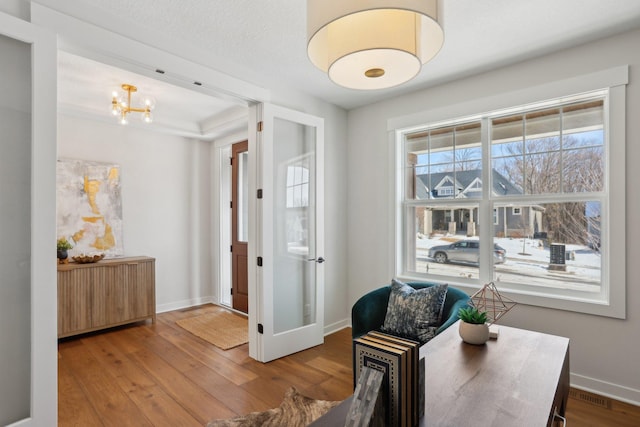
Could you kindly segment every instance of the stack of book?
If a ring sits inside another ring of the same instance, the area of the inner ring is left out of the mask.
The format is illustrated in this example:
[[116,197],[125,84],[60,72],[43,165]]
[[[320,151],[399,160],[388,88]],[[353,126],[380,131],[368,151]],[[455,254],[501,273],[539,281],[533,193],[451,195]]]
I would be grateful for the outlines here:
[[[424,377],[425,370],[424,359],[419,359],[419,342],[417,342],[374,331],[353,340],[354,368],[354,384],[357,384],[360,375],[364,367],[372,368],[383,372],[384,376],[382,387],[384,407],[384,414],[380,415],[385,418],[384,425],[402,427],[413,427],[419,424],[419,420],[424,414],[424,394],[425,390]],[[376,411],[379,415],[382,411]]]

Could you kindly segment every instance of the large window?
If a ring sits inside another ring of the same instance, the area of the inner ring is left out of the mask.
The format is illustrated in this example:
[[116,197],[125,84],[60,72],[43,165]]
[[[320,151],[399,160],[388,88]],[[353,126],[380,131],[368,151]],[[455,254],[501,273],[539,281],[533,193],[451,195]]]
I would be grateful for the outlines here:
[[[482,114],[474,114],[472,118],[446,121],[398,132],[400,183],[398,276],[447,282],[473,288],[493,280],[504,291],[523,296],[520,301],[585,311],[583,304],[608,305],[611,300],[610,228],[611,209],[609,172],[611,163],[609,118],[610,93],[609,89]],[[580,302],[576,307],[562,301]],[[608,314],[620,317],[620,312],[602,314]]]

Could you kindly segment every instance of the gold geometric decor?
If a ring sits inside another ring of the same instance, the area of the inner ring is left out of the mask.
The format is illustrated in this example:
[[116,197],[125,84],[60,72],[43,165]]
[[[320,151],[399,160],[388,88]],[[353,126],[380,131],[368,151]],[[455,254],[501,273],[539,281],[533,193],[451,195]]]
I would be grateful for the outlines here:
[[478,311],[487,313],[487,322],[490,326],[495,323],[505,314],[514,307],[517,303],[510,299],[501,295],[498,291],[494,283],[492,282],[486,284],[478,291],[471,296],[471,304],[478,309]]

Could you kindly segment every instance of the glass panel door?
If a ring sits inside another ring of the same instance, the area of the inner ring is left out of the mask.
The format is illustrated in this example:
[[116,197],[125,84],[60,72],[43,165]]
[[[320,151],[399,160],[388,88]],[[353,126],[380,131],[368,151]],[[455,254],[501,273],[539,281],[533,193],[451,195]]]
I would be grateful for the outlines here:
[[255,204],[250,198],[250,211],[256,221],[249,221],[249,258],[256,256],[256,267],[250,260],[250,291],[256,298],[250,297],[250,355],[258,360],[265,362],[323,343],[324,307],[323,174],[323,119],[268,104],[261,104],[252,108],[252,113],[262,125],[256,125],[256,138],[249,141],[249,159],[255,158],[255,164],[250,169],[250,195],[256,195]]
[[274,269],[274,330],[276,334],[311,324],[315,322],[316,298],[315,274],[316,270],[315,237],[315,152],[316,146],[315,129],[305,125],[277,118],[274,123],[274,138],[273,161],[276,168],[274,203],[274,218],[275,241],[274,262],[279,268]]
[[2,274],[0,285],[0,398],[0,425],[10,424],[25,427],[37,425],[55,425],[57,412],[56,351],[56,258],[54,254],[55,226],[55,198],[57,41],[55,35],[32,24],[0,12],[0,82],[0,91],[3,95],[0,104],[0,179],[0,238],[4,242],[0,251],[0,270]]
[[238,204],[237,217],[237,231],[238,235],[237,240],[241,242],[248,242],[248,184],[247,180],[248,176],[248,152],[246,151],[238,153],[238,173],[237,200]]
[[0,239],[3,243],[0,247],[0,270],[2,274],[2,284],[0,288],[0,392],[0,425],[6,425],[29,417],[31,396],[30,360],[31,346],[31,277],[30,270],[31,248],[31,120],[31,45],[17,40],[0,35],[0,55],[3,59],[0,66],[4,89],[0,98],[0,129],[3,135],[0,141],[0,209]]

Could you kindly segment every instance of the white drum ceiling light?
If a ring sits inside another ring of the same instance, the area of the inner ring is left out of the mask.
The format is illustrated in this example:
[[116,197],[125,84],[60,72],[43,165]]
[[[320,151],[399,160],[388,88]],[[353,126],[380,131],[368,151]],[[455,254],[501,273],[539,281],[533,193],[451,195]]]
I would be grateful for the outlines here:
[[328,74],[330,79],[337,84],[348,88],[368,90],[392,87],[410,80],[418,74],[423,64],[434,58],[443,45],[444,33],[438,21],[438,0],[307,0],[307,13],[308,56],[314,65]]

